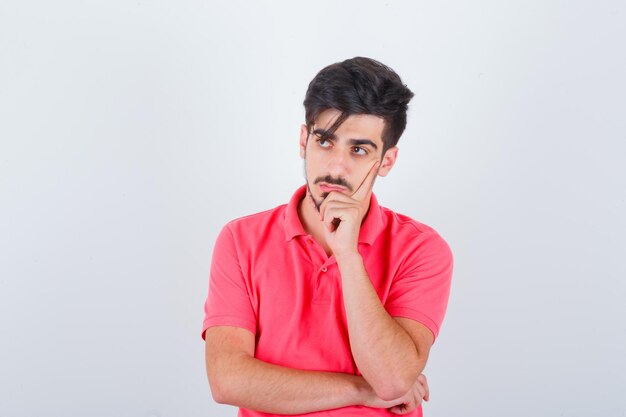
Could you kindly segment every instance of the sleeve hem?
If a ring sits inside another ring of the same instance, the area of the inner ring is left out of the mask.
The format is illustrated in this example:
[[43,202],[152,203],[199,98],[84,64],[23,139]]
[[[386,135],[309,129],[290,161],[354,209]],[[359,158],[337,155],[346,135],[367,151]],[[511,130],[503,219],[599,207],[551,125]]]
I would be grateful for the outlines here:
[[387,309],[388,313],[393,317],[401,317],[411,319],[417,321],[425,326],[432,332],[433,336],[433,343],[437,339],[439,331],[439,327],[434,321],[424,314],[415,310],[409,308],[401,307],[392,307]]
[[206,330],[210,327],[223,326],[228,326],[239,327],[247,330],[256,335],[256,323],[247,320],[240,317],[226,316],[217,316],[215,317],[209,317],[204,320],[203,325],[201,336],[204,341],[205,339],[205,334]]

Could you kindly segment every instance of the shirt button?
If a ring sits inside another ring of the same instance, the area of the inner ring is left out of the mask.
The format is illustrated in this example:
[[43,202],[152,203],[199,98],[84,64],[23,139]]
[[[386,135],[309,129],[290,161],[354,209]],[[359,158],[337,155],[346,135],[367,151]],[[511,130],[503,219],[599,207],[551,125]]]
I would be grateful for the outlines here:
[[322,270],[322,272],[327,272],[327,269],[328,268],[324,267],[320,270]]

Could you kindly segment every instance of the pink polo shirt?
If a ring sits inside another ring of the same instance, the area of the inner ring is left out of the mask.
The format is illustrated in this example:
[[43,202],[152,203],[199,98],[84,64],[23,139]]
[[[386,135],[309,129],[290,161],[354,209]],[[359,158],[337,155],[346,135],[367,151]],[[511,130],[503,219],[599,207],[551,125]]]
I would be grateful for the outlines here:
[[[225,325],[244,328],[256,335],[255,357],[266,362],[299,369],[359,374],[351,353],[339,270],[333,255],[329,258],[319,244],[305,232],[297,214],[298,203],[305,196],[306,186],[301,186],[286,205],[231,221],[222,229],[214,248],[202,335],[208,327]],[[369,211],[361,227],[358,248],[371,281],[388,313],[392,316],[409,318],[424,324],[437,337],[447,307],[452,271],[452,254],[446,242],[430,227],[380,206],[372,193]],[[362,407],[347,407],[306,415],[335,416],[393,416],[388,410]],[[269,416],[264,413],[241,409],[240,416]],[[410,416],[422,416],[422,409],[418,407]]]

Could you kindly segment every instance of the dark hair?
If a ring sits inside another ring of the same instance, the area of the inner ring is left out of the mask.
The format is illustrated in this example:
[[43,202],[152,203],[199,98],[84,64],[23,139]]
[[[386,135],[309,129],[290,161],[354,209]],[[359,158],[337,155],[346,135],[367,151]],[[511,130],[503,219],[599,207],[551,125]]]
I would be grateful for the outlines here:
[[324,111],[330,109],[336,109],[342,113],[327,133],[332,134],[349,115],[360,114],[366,114],[378,116],[383,118],[385,125],[382,135],[383,145],[383,154],[388,149],[396,145],[406,126],[408,103],[414,95],[392,69],[373,59],[362,57],[357,57],[333,64],[322,69],[309,84],[304,101],[306,125],[310,131],[318,116]]

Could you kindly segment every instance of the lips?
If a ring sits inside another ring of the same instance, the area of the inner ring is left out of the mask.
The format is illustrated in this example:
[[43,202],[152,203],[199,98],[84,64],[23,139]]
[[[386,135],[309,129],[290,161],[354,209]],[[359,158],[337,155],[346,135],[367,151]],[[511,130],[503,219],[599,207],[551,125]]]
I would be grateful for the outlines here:
[[331,185],[322,183],[319,186],[321,190],[328,193],[331,192],[345,192],[346,188],[339,186],[335,185]]

